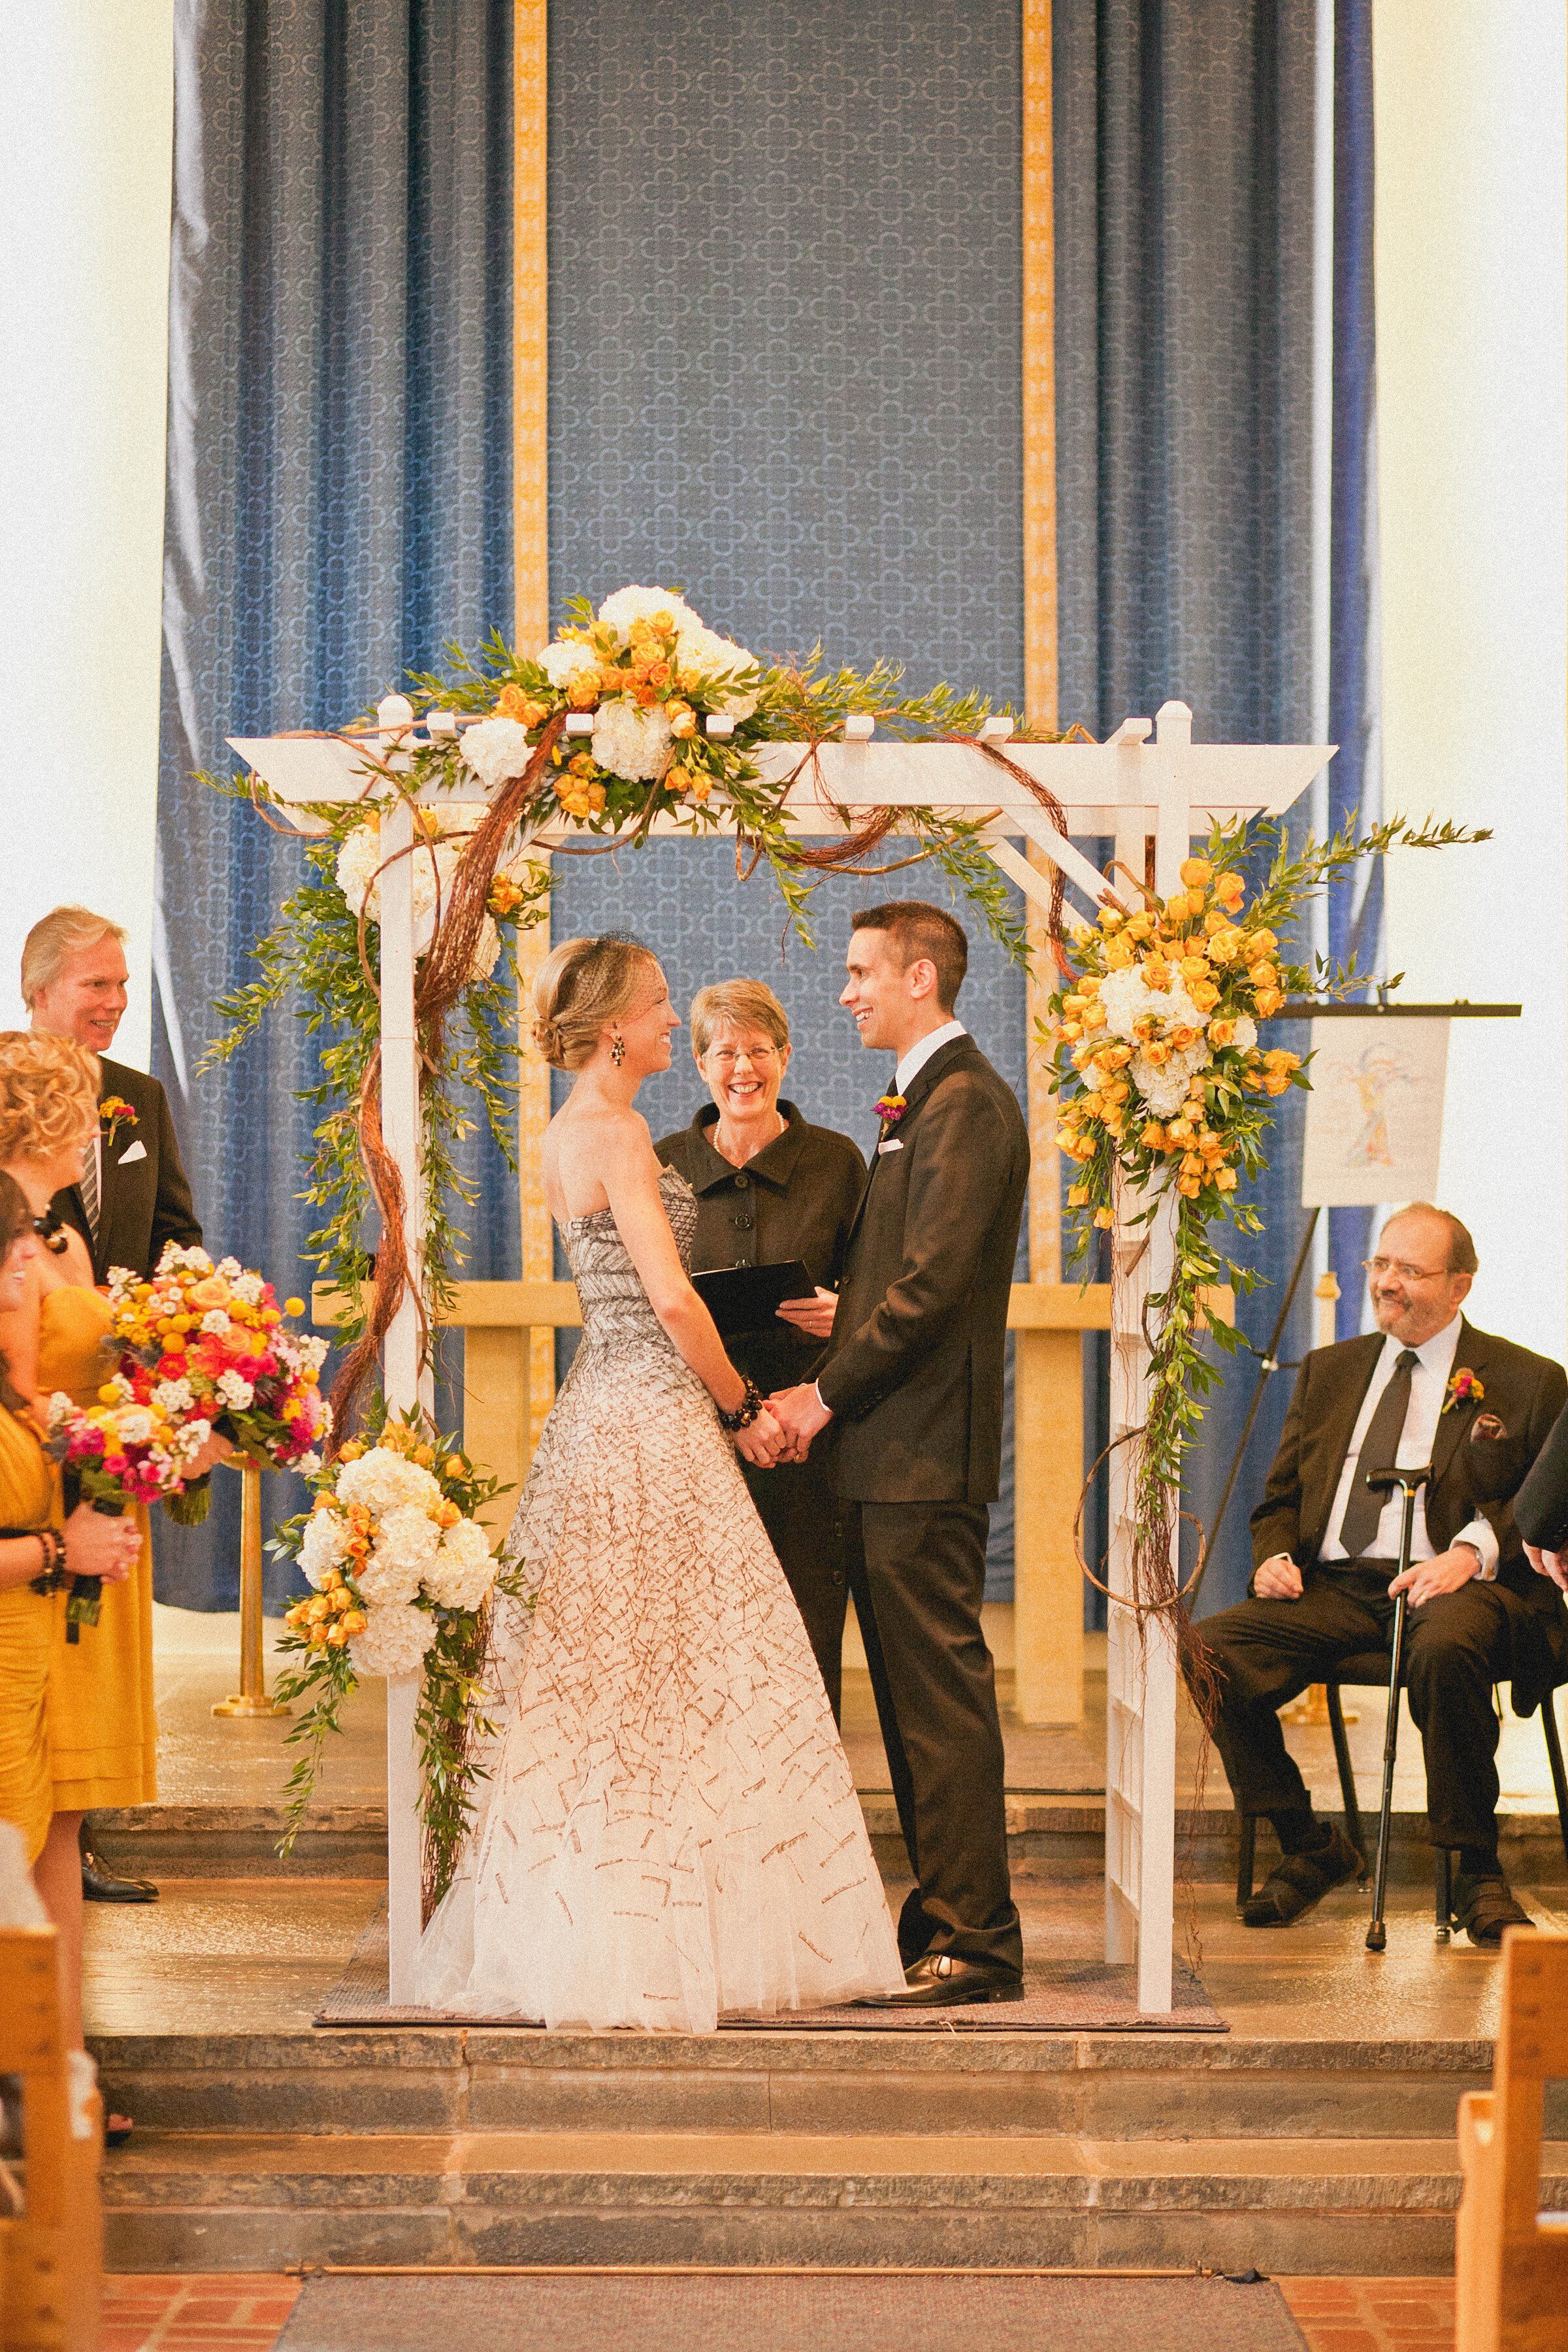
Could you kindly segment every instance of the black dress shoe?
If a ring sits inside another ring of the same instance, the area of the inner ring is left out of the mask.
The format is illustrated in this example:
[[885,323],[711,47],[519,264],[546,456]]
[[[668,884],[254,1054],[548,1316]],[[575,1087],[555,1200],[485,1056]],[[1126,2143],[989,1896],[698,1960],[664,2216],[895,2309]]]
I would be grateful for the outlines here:
[[1536,1925],[1517,1900],[1500,1870],[1494,1875],[1489,1874],[1471,1878],[1461,1873],[1456,1873],[1453,1894],[1455,1915],[1458,1925],[1468,1933],[1472,1946],[1495,1949],[1500,1944],[1503,1932],[1510,1926],[1531,1928]]
[[81,1855],[83,1900],[127,1904],[153,1902],[158,1899],[158,1889],[153,1882],[144,1879],[125,1877],[112,1873],[90,1847],[84,1847]]
[[1021,2000],[1025,1997],[1022,1978],[987,1963],[948,1952],[924,1955],[907,1969],[905,1988],[889,1993],[865,1997],[860,2005],[901,2010],[975,2003]]

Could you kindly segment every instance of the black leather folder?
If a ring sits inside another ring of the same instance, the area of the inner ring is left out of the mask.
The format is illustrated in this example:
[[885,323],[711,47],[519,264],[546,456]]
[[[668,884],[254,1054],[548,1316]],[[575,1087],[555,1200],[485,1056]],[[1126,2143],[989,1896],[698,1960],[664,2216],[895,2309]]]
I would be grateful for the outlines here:
[[739,1265],[693,1275],[693,1285],[712,1315],[721,1336],[727,1339],[774,1328],[777,1307],[785,1299],[809,1298],[815,1296],[815,1286],[804,1263],[799,1259],[766,1265]]

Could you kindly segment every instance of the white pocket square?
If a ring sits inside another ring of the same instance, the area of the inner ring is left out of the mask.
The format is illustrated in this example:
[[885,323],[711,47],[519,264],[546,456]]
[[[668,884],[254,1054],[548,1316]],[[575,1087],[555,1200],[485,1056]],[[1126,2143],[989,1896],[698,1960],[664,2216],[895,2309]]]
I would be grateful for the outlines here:
[[147,1155],[145,1144],[140,1140],[135,1140],[121,1156],[117,1164],[123,1167],[146,1159]]
[[901,1150],[904,1147],[900,1139],[894,1138],[878,1143],[877,1151],[879,1156]]

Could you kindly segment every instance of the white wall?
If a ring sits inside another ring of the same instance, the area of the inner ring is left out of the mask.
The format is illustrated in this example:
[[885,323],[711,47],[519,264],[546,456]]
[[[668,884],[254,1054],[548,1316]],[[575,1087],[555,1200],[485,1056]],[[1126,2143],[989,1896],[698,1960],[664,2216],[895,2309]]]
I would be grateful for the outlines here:
[[1479,1323],[1559,1358],[1568,1343],[1568,763],[1565,760],[1565,662],[1568,658],[1565,524],[1565,221],[1568,16],[1556,0],[1374,0],[1377,328],[1384,614],[1385,808],[1493,826],[1491,845],[1388,861],[1389,970],[1406,971],[1406,998],[1522,1002],[1520,1022],[1454,1024],[1439,1198],[1473,1228],[1482,1265],[1470,1309]]
[[21,940],[33,919],[63,899],[81,900],[130,928],[133,995],[116,1052],[144,1066],[150,1031],[149,983],[157,759],[172,128],[173,0],[48,0],[7,10],[0,89],[0,625],[9,709],[0,744],[0,810],[5,817],[5,885],[0,890],[0,1025],[21,1019],[16,976]]

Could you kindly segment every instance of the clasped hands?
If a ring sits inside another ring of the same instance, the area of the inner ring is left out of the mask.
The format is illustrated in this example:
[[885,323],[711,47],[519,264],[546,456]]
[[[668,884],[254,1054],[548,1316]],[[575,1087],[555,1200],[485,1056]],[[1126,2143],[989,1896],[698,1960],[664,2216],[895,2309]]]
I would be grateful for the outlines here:
[[[1391,1580],[1388,1590],[1391,1598],[1407,1591],[1411,1606],[1417,1607],[1431,1598],[1456,1591],[1474,1580],[1482,1562],[1472,1545],[1464,1542],[1427,1560],[1415,1562]],[[1255,1597],[1288,1601],[1300,1600],[1304,1590],[1301,1571],[1290,1555],[1281,1554],[1270,1557],[1257,1569],[1253,1581]]]
[[734,1444],[744,1458],[758,1466],[772,1467],[783,1462],[805,1462],[812,1439],[832,1416],[819,1400],[814,1384],[807,1382],[770,1395],[756,1419],[734,1434]]

